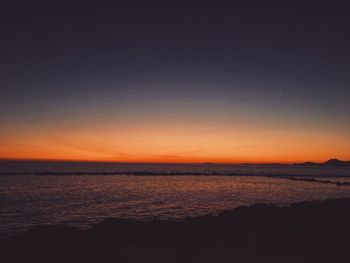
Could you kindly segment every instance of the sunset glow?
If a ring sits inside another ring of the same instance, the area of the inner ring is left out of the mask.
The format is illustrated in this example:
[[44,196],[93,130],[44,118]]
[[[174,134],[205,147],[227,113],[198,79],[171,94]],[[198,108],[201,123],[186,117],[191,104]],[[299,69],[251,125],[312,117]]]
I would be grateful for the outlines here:
[[40,10],[27,5],[36,18],[41,17],[45,22],[27,24],[26,13],[15,12],[30,30],[11,23],[6,33],[10,41],[4,49],[6,53],[1,61],[0,96],[0,159],[85,160],[123,162],[215,162],[241,163],[324,161],[330,158],[350,159],[350,104],[348,44],[344,38],[344,33],[348,28],[343,22],[331,20],[335,29],[331,30],[324,14],[316,14],[311,20],[308,13],[298,8],[294,10],[298,15],[290,16],[291,10],[283,9],[273,17],[261,11],[265,5],[247,12],[251,7],[212,10],[212,6],[198,13],[197,4],[193,10],[174,12],[172,8],[159,12],[146,6],[119,13],[108,9],[95,10],[94,6],[80,17],[70,13],[64,17],[66,22],[59,25],[62,15],[70,8],[57,9],[50,5],[46,6],[54,15],[42,17]]
[[14,131],[2,130],[1,139],[0,157],[4,159],[40,159],[130,162],[210,162],[233,163],[251,162],[256,163],[281,162],[286,163],[306,161],[322,161],[333,156],[345,159],[350,159],[350,143],[345,132],[336,136],[330,132],[309,128],[272,127],[272,125],[259,125],[247,124],[243,125],[219,123],[175,123],[177,124],[159,123],[137,124],[133,123],[121,125],[108,123],[96,125],[87,124],[63,126],[39,127],[28,127]]
[[306,262],[311,263],[334,262],[350,262],[348,246],[350,235],[350,1],[340,3],[333,1],[261,1],[150,1],[39,1],[2,1],[0,5],[0,243],[0,261],[17,263],[30,262],[40,263],[75,262],[97,263],[110,262],[194,263],[217,262]]

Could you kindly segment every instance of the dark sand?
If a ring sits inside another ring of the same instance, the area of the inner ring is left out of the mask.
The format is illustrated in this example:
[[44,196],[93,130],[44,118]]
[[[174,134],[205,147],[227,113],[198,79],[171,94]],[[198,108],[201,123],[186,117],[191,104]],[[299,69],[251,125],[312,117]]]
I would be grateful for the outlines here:
[[282,262],[350,262],[350,199],[336,199],[323,201],[304,202],[285,207],[277,207],[270,205],[259,204],[249,207],[242,207],[213,216],[190,218],[180,222],[164,221],[152,221],[144,222],[127,220],[107,219],[101,223],[87,230],[81,230],[65,226],[37,226],[24,233],[0,242],[0,262],[33,262],[37,263],[64,262]]

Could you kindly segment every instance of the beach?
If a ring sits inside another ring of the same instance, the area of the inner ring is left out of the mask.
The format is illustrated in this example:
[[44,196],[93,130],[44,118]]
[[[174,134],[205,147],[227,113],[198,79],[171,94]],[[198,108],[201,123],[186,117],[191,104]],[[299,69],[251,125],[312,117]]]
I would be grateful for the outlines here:
[[109,218],[85,230],[63,225],[42,225],[33,227],[21,234],[0,241],[0,246],[2,262],[120,262],[277,262],[349,262],[350,258],[348,247],[350,240],[350,199],[343,198],[320,201],[300,202],[289,206],[281,207],[265,204],[258,204],[248,207],[241,207],[215,215],[202,216],[184,219],[180,221],[164,220],[155,220],[145,221]]

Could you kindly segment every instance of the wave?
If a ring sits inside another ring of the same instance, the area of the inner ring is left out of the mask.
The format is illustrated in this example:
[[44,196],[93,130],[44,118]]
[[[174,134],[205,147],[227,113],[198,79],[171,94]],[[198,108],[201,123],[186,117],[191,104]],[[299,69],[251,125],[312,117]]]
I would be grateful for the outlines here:
[[[184,172],[172,171],[168,172],[162,171],[120,171],[98,172],[89,172],[75,171],[73,172],[0,172],[0,176],[3,175],[18,175],[41,176],[106,176],[114,175],[133,176],[254,176],[275,178],[282,179],[297,181],[302,181],[306,182],[317,183],[332,184],[340,186],[345,186],[350,185],[350,182],[338,181],[320,179],[314,178],[316,177],[321,178],[330,176],[300,174],[302,175],[289,174],[277,173],[265,173],[261,172],[246,174],[248,173],[236,172]],[[341,178],[345,176],[343,176],[333,175],[332,178]]]

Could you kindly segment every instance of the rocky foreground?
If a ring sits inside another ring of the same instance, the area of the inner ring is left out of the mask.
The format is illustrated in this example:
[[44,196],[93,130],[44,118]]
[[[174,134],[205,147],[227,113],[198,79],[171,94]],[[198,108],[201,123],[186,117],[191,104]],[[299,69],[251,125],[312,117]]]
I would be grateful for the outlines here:
[[350,262],[350,199],[336,199],[332,200],[305,202],[294,204],[288,207],[276,207],[271,205],[257,204],[250,207],[241,207],[230,211],[224,212],[217,216],[205,216],[187,219],[181,222],[165,221],[152,221],[144,222],[128,220],[106,219],[101,223],[87,230],[81,230],[66,226],[37,226],[17,236],[0,241],[0,262],[33,262],[37,263],[68,262],[245,262]]

